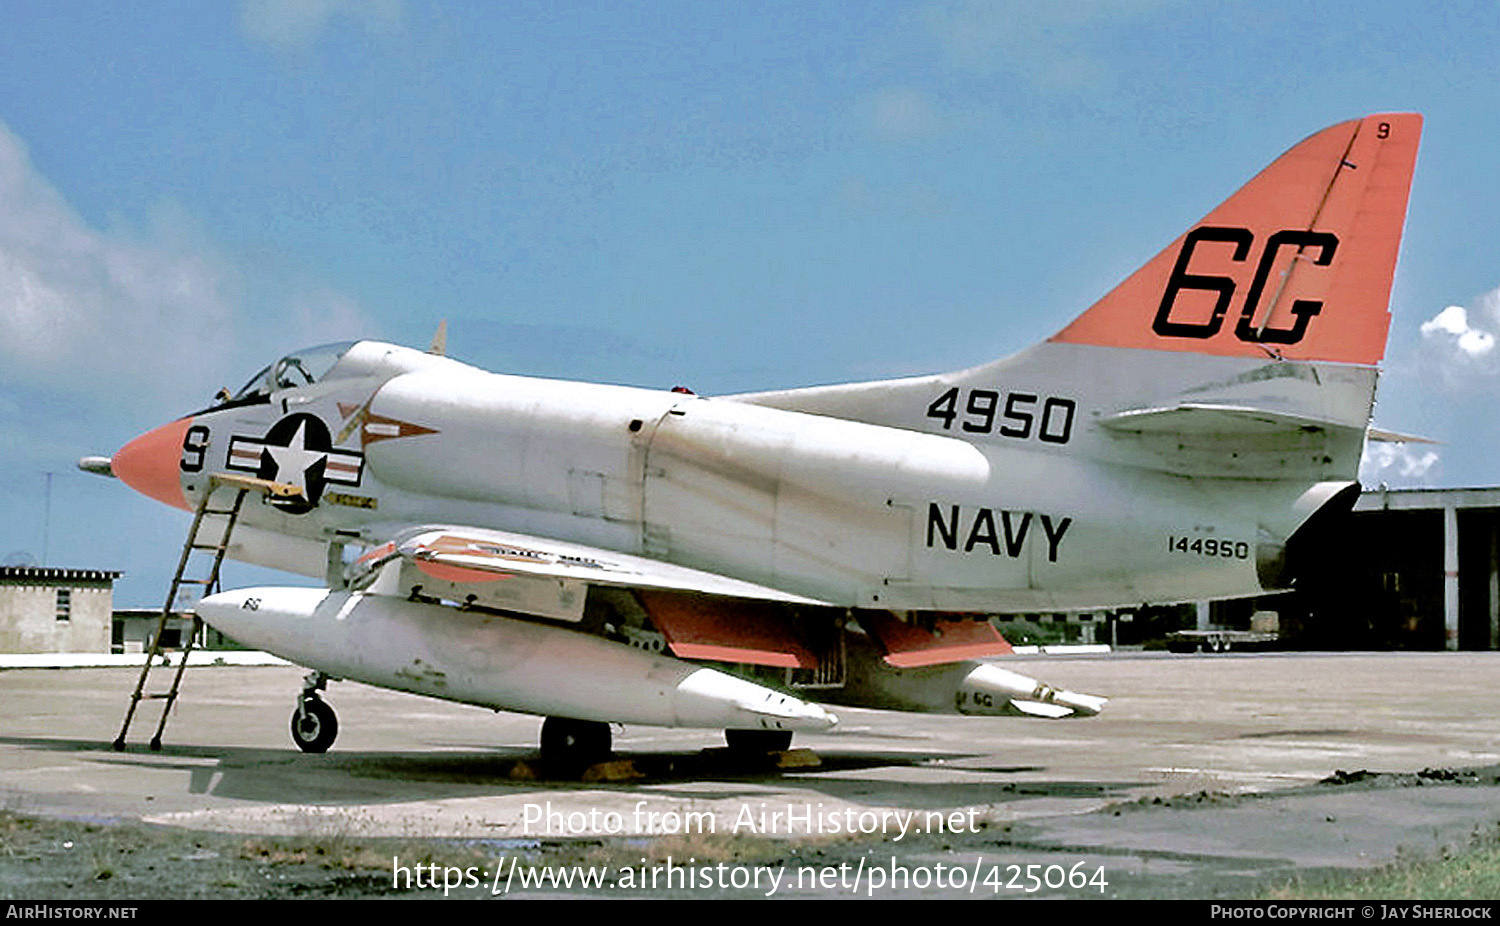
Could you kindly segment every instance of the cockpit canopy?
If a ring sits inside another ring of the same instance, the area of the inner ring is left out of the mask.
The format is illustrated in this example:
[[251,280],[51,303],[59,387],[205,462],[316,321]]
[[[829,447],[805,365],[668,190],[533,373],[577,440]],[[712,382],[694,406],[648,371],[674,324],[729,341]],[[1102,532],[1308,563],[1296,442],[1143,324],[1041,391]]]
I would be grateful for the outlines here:
[[264,395],[269,396],[273,391],[311,385],[323,379],[346,353],[358,342],[354,340],[320,345],[291,353],[261,370],[243,387],[230,398],[231,403]]

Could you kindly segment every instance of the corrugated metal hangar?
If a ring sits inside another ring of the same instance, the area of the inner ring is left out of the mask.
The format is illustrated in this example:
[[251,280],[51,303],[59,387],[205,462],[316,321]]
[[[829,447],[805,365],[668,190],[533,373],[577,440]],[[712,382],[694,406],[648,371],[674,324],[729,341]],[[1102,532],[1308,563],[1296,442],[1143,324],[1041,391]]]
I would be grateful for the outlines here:
[[1257,632],[1257,622],[1271,616],[1285,648],[1332,650],[1383,650],[1500,649],[1500,487],[1433,489],[1366,489],[1319,557],[1316,567],[1298,579],[1298,590],[1285,594],[1183,605],[1153,605],[1098,615],[1015,615],[1001,620],[1008,637],[1019,621],[1057,629],[1051,634],[1071,642],[1110,642],[1126,645],[1158,642],[1171,631],[1218,628]]
[[1367,489],[1360,497],[1344,529],[1323,553],[1323,567],[1300,579],[1297,593],[1249,602],[1215,604],[1215,623],[1221,612],[1267,608],[1280,611],[1282,632],[1293,646],[1324,649],[1500,649],[1500,487],[1431,489]]

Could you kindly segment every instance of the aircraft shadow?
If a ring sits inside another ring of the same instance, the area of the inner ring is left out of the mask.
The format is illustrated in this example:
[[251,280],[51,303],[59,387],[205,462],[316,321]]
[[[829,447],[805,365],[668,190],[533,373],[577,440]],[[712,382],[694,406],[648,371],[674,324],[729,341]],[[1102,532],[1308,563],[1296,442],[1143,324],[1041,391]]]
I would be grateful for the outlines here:
[[[952,763],[980,756],[942,751],[819,751],[815,767],[778,768],[771,757],[732,756],[723,748],[697,751],[628,751],[616,753],[613,770],[627,769],[631,776],[622,780],[586,780],[545,768],[533,747],[479,747],[463,752],[334,751],[324,755],[306,755],[291,749],[165,744],[159,753],[133,743],[123,752],[114,752],[109,741],[0,736],[0,744],[32,750],[78,754],[83,761],[148,770],[177,770],[187,774],[187,793],[250,801],[323,805],[394,803],[505,794],[607,789],[628,791],[649,784],[652,795],[702,800],[703,790],[672,787],[708,781],[747,787],[715,790],[715,798],[764,800],[767,782],[783,781],[800,791],[813,791],[838,800],[929,808],[990,804],[1042,797],[1108,797],[1131,787],[1120,782],[1039,782],[1030,776],[1046,769],[1036,766],[957,766]],[[948,779],[936,788],[931,781],[893,781],[852,776],[848,773],[927,768],[938,762]],[[994,782],[994,774],[1018,776],[1015,781]],[[981,773],[987,780],[963,780]]]

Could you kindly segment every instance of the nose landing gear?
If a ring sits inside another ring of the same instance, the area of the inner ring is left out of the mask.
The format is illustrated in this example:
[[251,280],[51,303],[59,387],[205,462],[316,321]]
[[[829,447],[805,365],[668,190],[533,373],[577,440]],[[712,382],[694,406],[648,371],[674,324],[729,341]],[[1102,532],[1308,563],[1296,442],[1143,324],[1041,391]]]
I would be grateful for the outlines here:
[[320,672],[313,672],[304,678],[304,687],[298,699],[298,706],[291,716],[290,727],[293,740],[304,753],[318,754],[326,752],[337,737],[338,725],[335,713],[319,696],[317,692],[325,690],[329,677]]

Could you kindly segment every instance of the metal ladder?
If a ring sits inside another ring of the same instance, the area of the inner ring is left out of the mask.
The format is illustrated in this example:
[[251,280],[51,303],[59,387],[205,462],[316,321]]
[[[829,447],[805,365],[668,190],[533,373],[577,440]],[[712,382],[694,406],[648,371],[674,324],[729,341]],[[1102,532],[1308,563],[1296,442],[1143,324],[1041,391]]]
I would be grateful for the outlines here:
[[[209,476],[208,484],[198,504],[154,634],[120,731],[112,745],[115,751],[123,751],[131,722],[142,699],[164,701],[158,725],[150,743],[151,751],[160,751],[162,734],[179,692],[184,669],[203,627],[202,619],[195,614],[187,641],[182,647],[170,689],[164,692],[145,693],[147,681],[156,658],[161,654],[161,639],[173,614],[173,606],[182,587],[186,585],[201,586],[205,596],[217,588],[220,569],[246,496],[252,492],[279,498],[299,498],[303,493],[293,486],[252,477],[218,473]],[[194,553],[212,554],[211,564],[205,578],[185,578]],[[209,516],[223,516],[222,529],[216,542],[206,542],[199,537]],[[212,501],[223,490],[233,490],[233,503],[227,508],[213,508]]]

